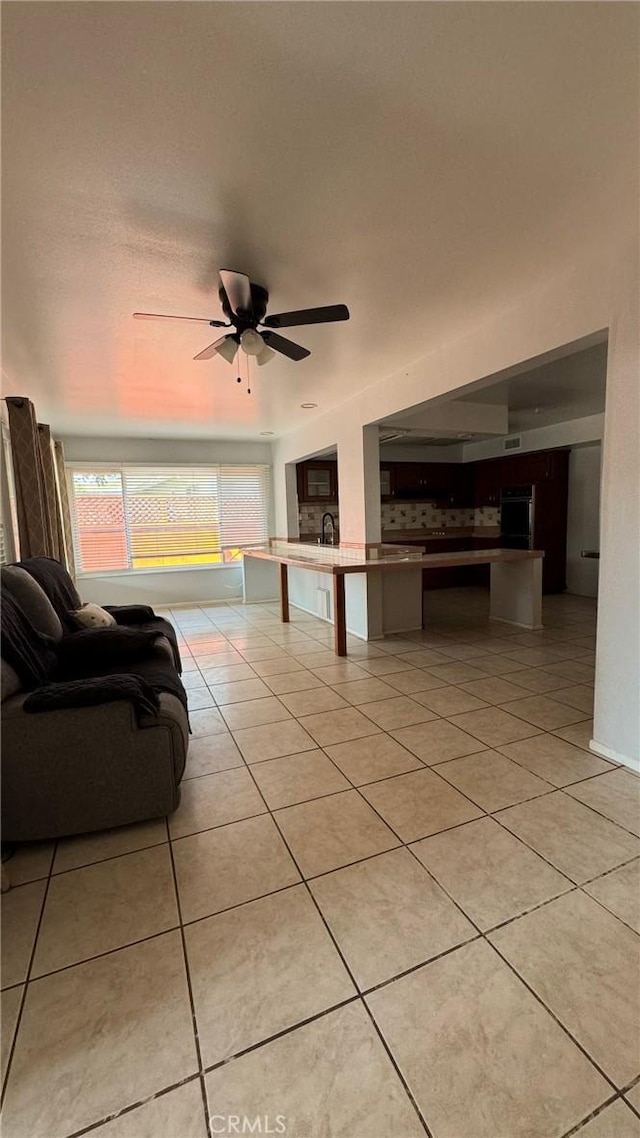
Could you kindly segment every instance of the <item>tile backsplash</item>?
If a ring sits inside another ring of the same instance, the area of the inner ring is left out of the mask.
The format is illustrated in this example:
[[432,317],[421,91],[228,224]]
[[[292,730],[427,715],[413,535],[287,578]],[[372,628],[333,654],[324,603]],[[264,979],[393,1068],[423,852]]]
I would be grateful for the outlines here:
[[330,512],[333,516],[336,528],[339,528],[338,503],[328,504],[302,503],[299,506],[299,526],[300,536],[320,535],[322,518],[326,512]]
[[[386,502],[381,504],[382,531],[403,530],[414,530],[484,526],[500,526],[500,507],[461,508],[437,508],[431,503],[409,502]],[[319,535],[321,528],[322,517],[325,512],[331,512],[339,529],[338,503],[326,504],[300,503],[299,508],[299,527],[301,536]]]
[[399,502],[397,503],[381,503],[382,531],[395,530],[455,528],[477,526],[500,526],[500,507],[462,508],[439,508],[430,503],[410,502]]

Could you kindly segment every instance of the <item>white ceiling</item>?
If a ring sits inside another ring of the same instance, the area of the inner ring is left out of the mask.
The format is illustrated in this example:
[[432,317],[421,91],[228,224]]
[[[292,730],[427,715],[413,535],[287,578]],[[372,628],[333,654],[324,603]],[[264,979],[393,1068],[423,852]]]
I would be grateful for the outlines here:
[[[636,83],[635,4],[575,3],[137,3],[14,3],[4,5],[3,315],[6,392],[27,392],[60,433],[245,438],[290,430],[310,415],[298,405],[311,400],[323,412],[505,304],[524,277],[533,287],[585,241],[610,232],[634,192]],[[133,322],[134,309],[219,317],[216,270],[222,266],[246,272],[271,291],[270,311],[347,302],[351,322],[292,331],[314,354],[299,364],[279,358],[257,373],[250,398],[224,360],[195,363],[191,357],[214,338],[207,327]]]
[[[461,438],[477,441],[557,424],[603,413],[605,409],[607,352],[607,342],[603,341],[578,352],[574,352],[506,377],[486,377],[457,399],[428,401],[406,413],[398,413],[380,427],[382,437],[394,430],[405,431],[405,436],[391,441],[386,445],[411,447],[418,443],[443,446],[459,444]],[[496,424],[489,424],[485,413],[491,409],[496,411]],[[456,413],[467,413],[456,422]]]
[[530,370],[466,394],[458,402],[484,403],[506,405],[509,413],[509,433],[524,431],[602,413],[605,409],[607,342],[544,364]]

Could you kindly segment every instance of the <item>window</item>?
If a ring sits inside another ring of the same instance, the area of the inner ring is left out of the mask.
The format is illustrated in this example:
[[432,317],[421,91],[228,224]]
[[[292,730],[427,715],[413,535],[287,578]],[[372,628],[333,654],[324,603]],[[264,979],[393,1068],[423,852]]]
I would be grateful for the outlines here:
[[69,465],[73,505],[74,541],[78,570],[85,573],[224,564],[239,559],[241,547],[266,542],[268,535],[269,468],[265,466],[160,467],[128,466],[90,467]]

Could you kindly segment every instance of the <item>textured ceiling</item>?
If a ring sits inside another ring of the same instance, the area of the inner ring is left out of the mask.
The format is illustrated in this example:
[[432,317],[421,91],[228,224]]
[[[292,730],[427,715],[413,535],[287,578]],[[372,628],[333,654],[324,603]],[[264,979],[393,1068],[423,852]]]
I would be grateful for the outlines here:
[[[5,390],[30,394],[59,432],[245,438],[291,430],[307,415],[298,405],[310,400],[323,412],[505,305],[524,279],[533,286],[584,243],[611,233],[636,187],[636,5],[599,3],[138,3],[12,3],[4,6],[3,313]],[[271,291],[270,311],[342,302],[351,308],[351,322],[293,331],[314,354],[299,365],[279,358],[257,373],[250,397],[225,361],[193,362],[191,357],[214,338],[207,326],[133,322],[134,309],[219,317],[216,269],[242,270]]]
[[522,431],[603,413],[605,408],[607,346],[605,342],[587,349],[547,363],[479,390],[469,392],[460,401],[482,402],[507,405],[509,410],[509,432]]

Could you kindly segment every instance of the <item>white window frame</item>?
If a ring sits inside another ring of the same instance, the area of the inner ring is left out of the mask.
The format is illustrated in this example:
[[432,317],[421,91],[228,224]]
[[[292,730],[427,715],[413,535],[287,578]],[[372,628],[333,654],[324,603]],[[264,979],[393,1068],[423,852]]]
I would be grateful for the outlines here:
[[[230,571],[241,567],[241,562],[217,562],[195,565],[111,569],[86,571],[79,568],[81,561],[76,522],[75,489],[73,479],[73,472],[102,473],[120,473],[132,469],[147,470],[151,472],[180,469],[207,470],[218,467],[260,467],[266,471],[267,484],[266,491],[266,512],[267,532],[272,533],[272,468],[269,463],[249,462],[210,462],[169,463],[133,462],[94,462],[67,460],[65,466],[71,517],[73,545],[76,558],[76,578],[93,578],[131,576],[140,577],[146,574],[162,574],[192,572]],[[221,546],[221,552],[238,546]],[[253,543],[243,543],[244,547],[249,548]]]

